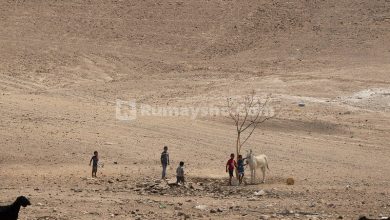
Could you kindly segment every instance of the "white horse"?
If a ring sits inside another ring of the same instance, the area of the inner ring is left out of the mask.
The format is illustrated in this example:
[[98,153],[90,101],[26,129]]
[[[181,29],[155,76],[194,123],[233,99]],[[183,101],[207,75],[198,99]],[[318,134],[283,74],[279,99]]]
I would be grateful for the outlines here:
[[266,167],[269,171],[267,156],[263,154],[257,156],[253,155],[252,150],[248,151],[250,152],[247,151],[247,157],[246,155],[247,165],[248,163],[250,168],[251,174],[251,181],[252,185],[255,181],[256,179],[256,169],[259,168],[261,169],[263,175],[262,182],[263,184],[265,181],[265,175]]

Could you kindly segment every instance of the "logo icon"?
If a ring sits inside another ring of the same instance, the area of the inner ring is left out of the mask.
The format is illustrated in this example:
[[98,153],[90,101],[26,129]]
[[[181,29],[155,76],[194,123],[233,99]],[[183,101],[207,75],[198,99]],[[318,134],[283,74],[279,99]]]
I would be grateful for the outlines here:
[[120,99],[116,100],[116,119],[122,121],[129,121],[134,120],[137,118],[137,114],[136,101],[134,100],[127,101],[119,100]]

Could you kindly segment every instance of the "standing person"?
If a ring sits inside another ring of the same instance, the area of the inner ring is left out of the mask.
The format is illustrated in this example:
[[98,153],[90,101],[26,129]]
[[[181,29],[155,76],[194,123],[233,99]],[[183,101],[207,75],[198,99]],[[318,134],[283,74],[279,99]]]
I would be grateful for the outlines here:
[[185,183],[184,174],[184,163],[185,162],[181,161],[176,171],[177,176],[177,180],[176,184],[178,185],[179,183],[183,184]]
[[239,184],[241,184],[243,180],[244,174],[244,166],[247,164],[244,164],[244,160],[246,159],[243,159],[242,155],[238,155],[237,166],[239,180]]
[[98,152],[96,151],[94,151],[94,157],[93,155],[90,161],[89,165],[90,167],[92,162],[93,162],[92,171],[92,178],[97,177],[96,174],[97,174],[98,162],[99,161]]
[[227,163],[226,166],[226,172],[229,172],[229,185],[231,185],[232,179],[234,175],[234,170],[237,166],[237,164],[235,160],[234,161],[234,156],[235,156],[233,152],[230,156],[230,158]]
[[162,173],[162,179],[165,179],[166,177],[166,169],[169,164],[169,158],[168,147],[166,146],[165,145],[162,153],[161,154]]

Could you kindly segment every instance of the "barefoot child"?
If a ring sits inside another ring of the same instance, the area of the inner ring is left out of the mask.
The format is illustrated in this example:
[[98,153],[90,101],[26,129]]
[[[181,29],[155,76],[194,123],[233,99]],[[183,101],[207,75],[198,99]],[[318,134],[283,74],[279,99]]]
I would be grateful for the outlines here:
[[185,180],[184,179],[184,163],[182,160],[179,165],[179,166],[176,171],[177,175],[177,180],[176,184],[179,185],[179,183],[184,184]]
[[234,170],[237,166],[237,164],[235,160],[234,159],[235,154],[234,156],[233,152],[230,156],[230,158],[227,163],[226,166],[226,172],[229,172],[229,185],[231,185],[232,179],[234,175]]
[[91,167],[91,163],[93,162],[92,171],[92,177],[98,177],[96,176],[98,164],[99,159],[98,156],[98,152],[96,151],[94,151],[94,155],[91,159],[89,164]]

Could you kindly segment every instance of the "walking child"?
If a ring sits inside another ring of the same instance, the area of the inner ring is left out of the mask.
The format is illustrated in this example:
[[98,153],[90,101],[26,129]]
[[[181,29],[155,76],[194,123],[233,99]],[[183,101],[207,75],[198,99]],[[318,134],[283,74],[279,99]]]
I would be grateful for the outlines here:
[[96,177],[94,178],[98,177],[96,176],[97,172],[99,157],[98,156],[98,152],[96,151],[94,151],[94,155],[91,159],[89,165],[90,167],[92,162],[93,162],[92,171],[92,177]]
[[227,163],[226,166],[226,172],[229,172],[229,185],[231,185],[232,179],[234,175],[234,171],[237,166],[237,164],[235,160],[234,161],[234,156],[235,156],[233,152],[230,156],[230,158]]
[[176,184],[178,185],[179,183],[183,184],[185,183],[184,174],[184,163],[182,160],[179,164],[179,165],[176,171],[177,176],[177,180]]

